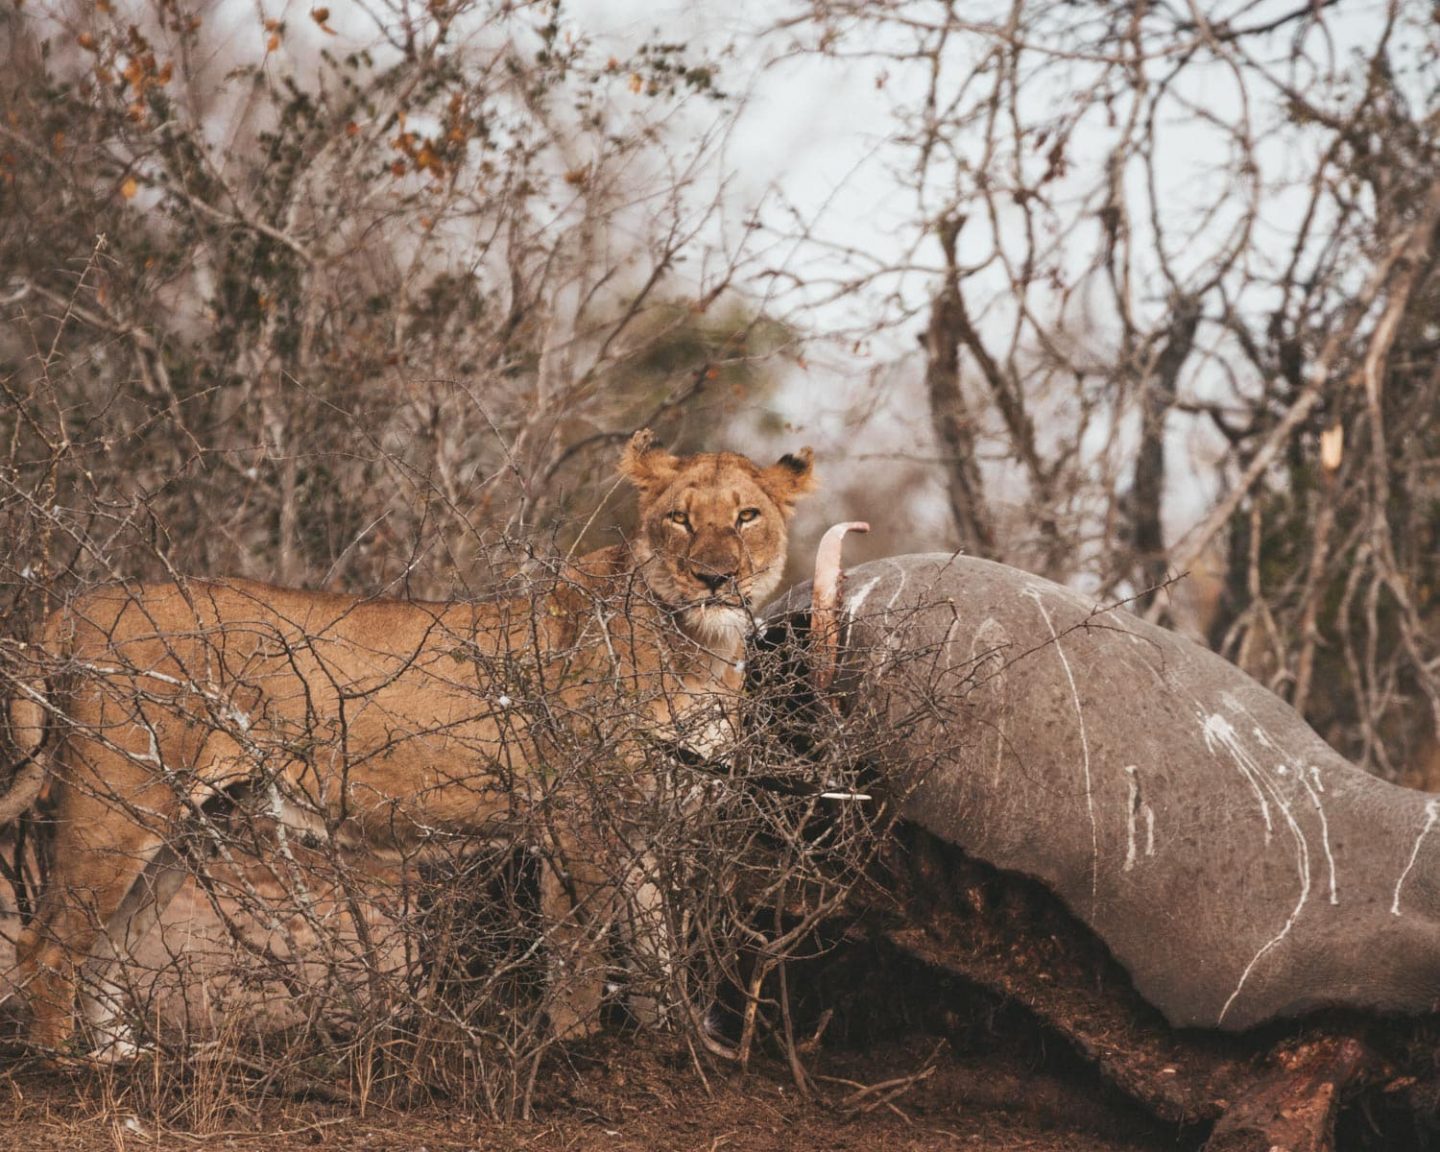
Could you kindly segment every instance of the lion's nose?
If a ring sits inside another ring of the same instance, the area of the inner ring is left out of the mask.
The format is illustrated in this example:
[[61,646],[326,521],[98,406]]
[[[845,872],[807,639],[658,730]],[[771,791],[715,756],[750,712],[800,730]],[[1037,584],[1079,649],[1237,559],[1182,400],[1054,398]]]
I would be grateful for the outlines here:
[[720,572],[709,570],[695,570],[694,574],[700,582],[704,584],[711,592],[717,592],[734,578],[734,573]]

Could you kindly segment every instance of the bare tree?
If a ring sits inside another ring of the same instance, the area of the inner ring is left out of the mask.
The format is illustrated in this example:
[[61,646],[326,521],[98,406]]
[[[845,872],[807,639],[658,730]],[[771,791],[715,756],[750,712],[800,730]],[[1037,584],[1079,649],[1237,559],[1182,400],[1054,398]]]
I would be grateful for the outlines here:
[[[239,40],[201,5],[54,5],[7,15],[4,139],[8,160],[3,246],[10,334],[4,350],[16,436],[44,431],[63,451],[58,485],[89,484],[121,528],[152,519],[171,534],[165,553],[188,571],[226,571],[340,586],[404,581],[432,590],[479,579],[497,533],[549,523],[603,472],[613,442],[647,421],[677,430],[683,412],[725,407],[724,389],[762,385],[755,363],[778,332],[726,295],[747,252],[681,275],[677,267],[719,208],[711,158],[731,119],[709,68],[664,45],[647,45],[630,61],[599,57],[583,39],[565,35],[552,8],[496,11],[477,3],[383,7],[334,29],[318,8],[297,27],[254,17]],[[125,533],[99,547],[114,562]],[[150,570],[143,555],[116,570]],[[648,369],[669,348],[668,372]]]
[[1438,627],[1433,611],[1433,400],[1437,137],[1426,103],[1435,86],[1435,27],[1429,6],[1394,0],[1377,13],[1350,5],[1050,5],[1019,1],[991,4],[830,5],[795,10],[782,23],[787,53],[826,55],[888,96],[894,134],[883,149],[914,195],[906,249],[853,251],[852,275],[836,290],[876,301],[885,325],[913,316],[924,332],[925,382],[959,545],[1061,578],[1098,574],[1100,594],[1135,593],[1151,617],[1179,616],[1292,700],[1344,751],[1389,776],[1425,761],[1436,730]]

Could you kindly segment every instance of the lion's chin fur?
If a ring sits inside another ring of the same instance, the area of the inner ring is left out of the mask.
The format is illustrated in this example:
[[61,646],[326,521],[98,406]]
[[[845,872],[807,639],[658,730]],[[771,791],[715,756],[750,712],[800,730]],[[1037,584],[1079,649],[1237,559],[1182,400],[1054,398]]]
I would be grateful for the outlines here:
[[728,650],[741,647],[751,619],[743,607],[712,604],[699,604],[686,609],[681,615],[685,628],[697,641],[707,646]]

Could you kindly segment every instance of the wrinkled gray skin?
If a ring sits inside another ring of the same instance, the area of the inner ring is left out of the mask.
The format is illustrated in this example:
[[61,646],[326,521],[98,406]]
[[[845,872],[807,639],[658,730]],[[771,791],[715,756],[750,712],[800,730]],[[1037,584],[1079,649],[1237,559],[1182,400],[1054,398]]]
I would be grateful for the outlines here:
[[[904,817],[989,864],[1039,879],[1101,937],[1133,978],[1138,991],[1175,1025],[1240,1029],[1330,1006],[1417,1014],[1435,1009],[1440,990],[1440,798],[1391,785],[1356,768],[1329,748],[1292,708],[1223,659],[1180,636],[1013,568],[962,556],[935,554],[880,560],[847,572],[841,619],[848,623],[839,682],[852,725],[881,724],[882,773],[895,781],[922,774],[903,807]],[[793,589],[765,615],[805,610],[809,587]]]

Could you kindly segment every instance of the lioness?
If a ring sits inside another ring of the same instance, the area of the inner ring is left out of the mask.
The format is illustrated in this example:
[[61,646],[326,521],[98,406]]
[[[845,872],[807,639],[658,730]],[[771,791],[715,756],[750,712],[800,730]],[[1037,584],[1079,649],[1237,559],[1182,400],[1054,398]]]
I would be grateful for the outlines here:
[[[668,742],[711,757],[724,739],[731,705],[740,689],[748,604],[773,592],[781,576],[794,501],[814,487],[809,449],[763,468],[734,453],[671,456],[642,429],[623,451],[618,470],[638,491],[640,522],[635,538],[568,564],[526,600],[427,602],[326,595],[237,580],[196,580],[108,588],[82,596],[46,621],[33,684],[19,684],[11,703],[11,733],[28,755],[0,804],[0,821],[10,822],[36,800],[47,780],[54,826],[53,861],[46,887],[17,947],[19,982],[31,1005],[30,1041],[54,1048],[70,1037],[78,972],[87,960],[86,1009],[103,1028],[105,971],[152,926],[180,883],[173,846],[177,827],[214,797],[248,795],[270,808],[279,830],[304,824],[336,843],[406,850],[438,832],[513,837],[517,826],[546,827],[540,898],[552,952],[577,935],[605,878],[595,874],[595,844],[585,844],[576,788],[566,789],[565,747],[602,747],[620,788],[644,786],[624,774],[644,760],[644,747]],[[594,1027],[603,986],[594,965],[551,999],[551,1026],[563,1036]]]

